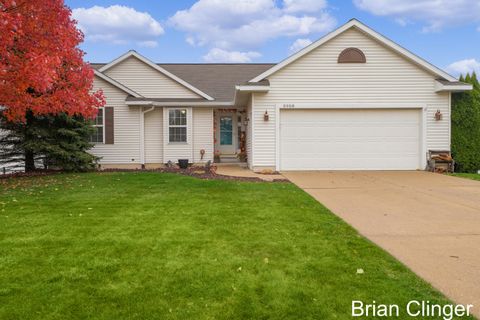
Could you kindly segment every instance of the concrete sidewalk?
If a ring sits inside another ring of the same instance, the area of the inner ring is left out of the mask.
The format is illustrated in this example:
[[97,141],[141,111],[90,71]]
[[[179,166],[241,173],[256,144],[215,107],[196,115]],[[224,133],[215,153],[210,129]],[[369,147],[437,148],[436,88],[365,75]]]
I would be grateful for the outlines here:
[[245,178],[257,178],[266,181],[282,180],[286,178],[279,174],[266,174],[256,173],[249,169],[235,164],[230,165],[222,165],[217,167],[216,173],[222,175]]
[[307,192],[355,228],[362,234],[390,253],[454,301],[463,304],[475,304],[473,310],[476,316],[480,317],[480,182],[466,179],[424,172],[380,172],[283,172],[284,176]]

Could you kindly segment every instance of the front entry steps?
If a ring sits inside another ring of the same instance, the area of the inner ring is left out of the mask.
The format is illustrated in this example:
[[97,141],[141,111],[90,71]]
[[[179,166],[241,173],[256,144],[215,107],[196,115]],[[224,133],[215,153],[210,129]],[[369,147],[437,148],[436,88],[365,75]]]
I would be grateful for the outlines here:
[[224,154],[219,156],[220,160],[220,163],[239,163],[241,162],[236,154]]
[[215,165],[220,166],[226,166],[233,165],[246,168],[247,167],[247,163],[245,162],[240,161],[240,160],[236,154],[224,154],[219,156],[219,161],[216,162]]
[[246,162],[227,163],[226,163],[217,162],[213,164],[217,167],[232,167],[243,168],[247,169],[248,166]]

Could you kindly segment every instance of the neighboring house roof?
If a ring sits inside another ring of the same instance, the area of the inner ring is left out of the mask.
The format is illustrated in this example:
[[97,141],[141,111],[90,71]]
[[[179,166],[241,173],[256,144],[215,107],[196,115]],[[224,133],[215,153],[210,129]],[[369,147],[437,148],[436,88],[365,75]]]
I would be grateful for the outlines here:
[[[271,63],[267,64],[254,63],[234,64],[176,64],[157,64],[162,68],[190,83],[218,101],[230,102],[234,100],[236,85],[249,85],[248,80],[270,68],[275,65]],[[105,66],[105,64],[99,63],[91,63],[92,68],[98,70]],[[268,80],[254,85],[269,85]],[[151,101],[156,99],[147,99]]]
[[453,82],[458,82],[455,78],[444,71],[426,61],[377,32],[354,18],[342,26],[326,35],[315,42],[296,53],[269,69],[250,80],[250,82],[257,82],[266,78],[295,61],[332,39],[344,32],[352,28],[356,28],[357,29],[383,44],[386,47],[406,58],[425,70],[445,80]]
[[131,57],[134,57],[138,59],[164,75],[180,84],[195,93],[208,100],[214,100],[214,98],[197,88],[188,82],[184,79],[175,75],[156,64],[145,57],[139,54],[135,50],[130,50],[130,51],[109,63],[103,66],[98,69],[99,72],[103,72]]
[[89,64],[93,69],[98,71],[99,69],[105,65],[107,64],[105,63],[89,63]]

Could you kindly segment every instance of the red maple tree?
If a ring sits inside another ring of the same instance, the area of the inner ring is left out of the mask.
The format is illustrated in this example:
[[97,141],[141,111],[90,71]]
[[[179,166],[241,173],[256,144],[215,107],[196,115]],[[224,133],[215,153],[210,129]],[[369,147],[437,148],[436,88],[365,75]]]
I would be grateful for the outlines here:
[[70,115],[78,114],[91,119],[97,114],[97,109],[105,104],[105,100],[101,91],[92,92],[94,72],[90,66],[83,61],[84,52],[77,47],[83,40],[83,35],[76,27],[76,23],[71,17],[71,10],[65,6],[63,0],[0,0],[0,105],[7,120],[25,122],[27,111],[34,115],[66,113]]

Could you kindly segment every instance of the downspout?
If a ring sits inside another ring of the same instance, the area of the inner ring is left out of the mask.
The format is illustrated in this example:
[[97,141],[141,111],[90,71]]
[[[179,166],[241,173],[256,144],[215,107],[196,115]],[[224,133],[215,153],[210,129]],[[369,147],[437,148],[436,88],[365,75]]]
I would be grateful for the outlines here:
[[141,136],[140,143],[140,155],[141,165],[142,169],[145,169],[145,118],[145,114],[154,110],[153,106],[149,107],[151,108],[146,109],[146,110],[142,108],[141,110],[140,125],[140,138]]

